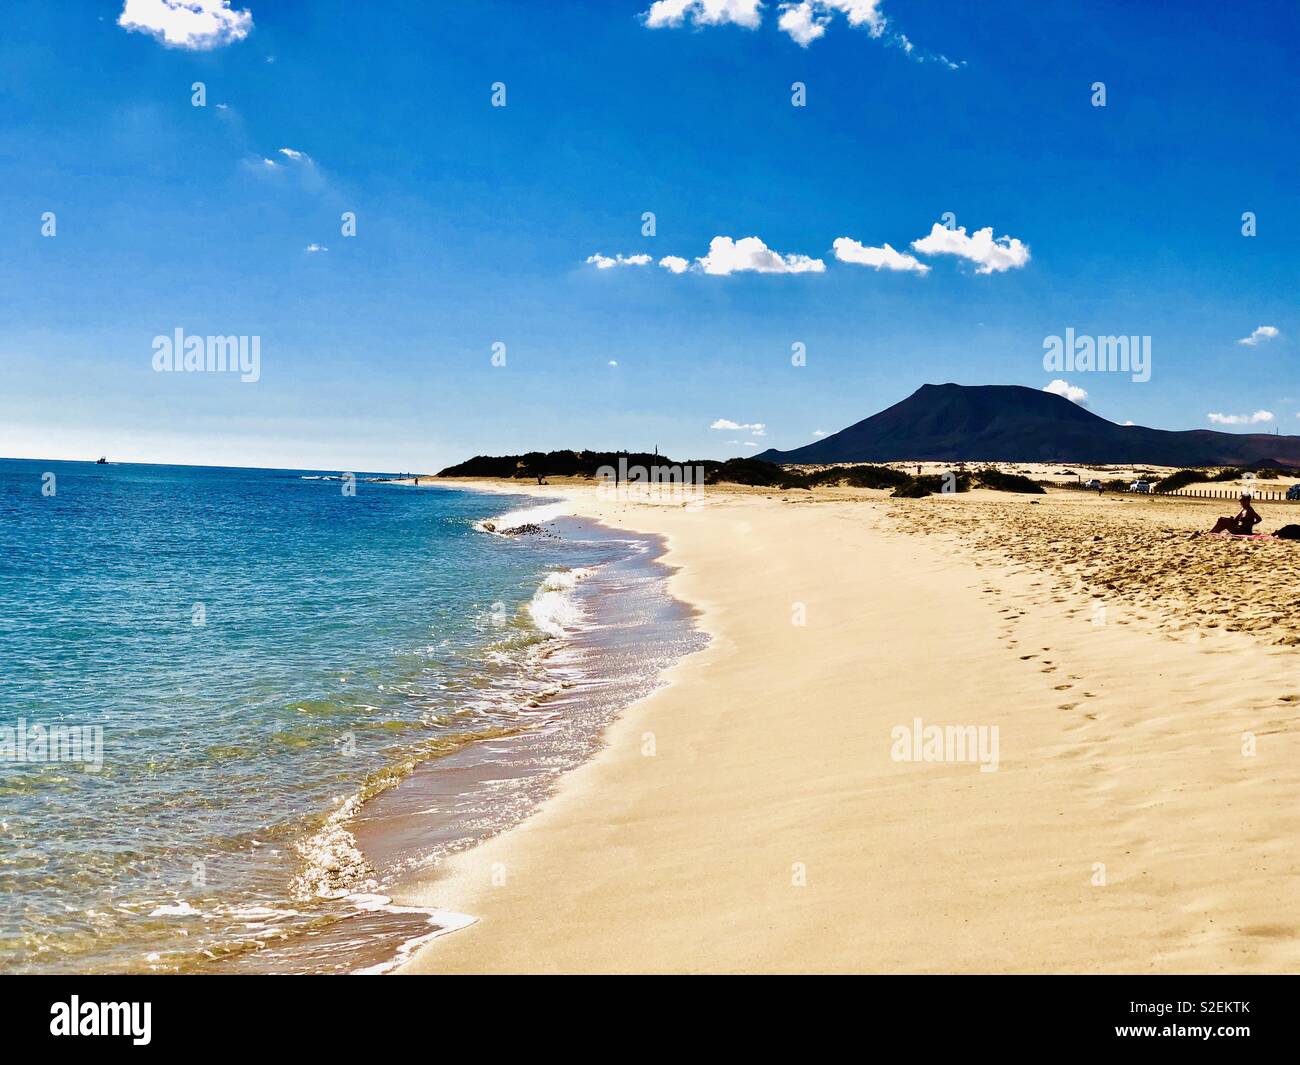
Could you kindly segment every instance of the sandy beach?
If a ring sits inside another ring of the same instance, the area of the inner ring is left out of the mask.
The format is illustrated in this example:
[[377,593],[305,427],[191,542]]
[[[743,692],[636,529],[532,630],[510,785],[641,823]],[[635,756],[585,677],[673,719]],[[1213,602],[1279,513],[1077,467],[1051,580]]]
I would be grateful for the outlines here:
[[[1036,498],[983,491],[909,501],[849,488],[787,493],[718,487],[692,503],[648,488],[479,485],[564,499],[573,513],[668,539],[673,594],[695,606],[711,643],[670,670],[666,686],[627,709],[607,731],[605,745],[523,824],[451,859],[401,900],[474,916],[474,924],[425,945],[404,972],[1294,972],[1299,968],[1300,808],[1293,802],[1300,696],[1292,651],[1300,626],[1289,600],[1300,576],[1300,544],[1192,538],[1225,504],[1052,492]],[[970,726],[996,741],[996,759],[903,760],[927,726]],[[1267,531],[1296,519],[1300,506],[1261,505]]]

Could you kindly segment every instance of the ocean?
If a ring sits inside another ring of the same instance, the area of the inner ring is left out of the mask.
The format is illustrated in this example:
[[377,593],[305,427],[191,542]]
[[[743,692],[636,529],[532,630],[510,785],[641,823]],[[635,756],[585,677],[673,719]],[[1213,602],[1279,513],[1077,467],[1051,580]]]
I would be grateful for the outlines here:
[[[668,595],[662,543],[560,516],[556,507],[532,498],[385,483],[376,475],[0,459],[0,972],[384,972],[416,945],[473,918],[394,905],[391,896],[456,851],[519,822],[553,787],[557,776],[592,754],[613,714],[657,685],[664,668],[703,643],[688,611]],[[501,535],[522,524],[540,531]]]

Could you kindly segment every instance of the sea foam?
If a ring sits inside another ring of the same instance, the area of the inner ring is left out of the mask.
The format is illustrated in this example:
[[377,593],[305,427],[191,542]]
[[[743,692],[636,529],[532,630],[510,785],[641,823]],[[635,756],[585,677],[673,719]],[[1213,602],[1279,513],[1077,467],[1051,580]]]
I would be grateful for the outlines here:
[[554,638],[562,638],[569,631],[583,624],[585,613],[573,595],[578,582],[590,575],[593,571],[587,568],[577,568],[569,570],[552,572],[543,580],[528,606],[529,617],[539,630]]

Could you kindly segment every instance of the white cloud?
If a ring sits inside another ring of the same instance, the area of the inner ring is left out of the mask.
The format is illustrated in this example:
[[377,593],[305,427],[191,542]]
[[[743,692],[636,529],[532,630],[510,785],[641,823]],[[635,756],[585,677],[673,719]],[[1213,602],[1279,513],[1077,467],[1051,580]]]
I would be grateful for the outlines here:
[[1260,409],[1249,415],[1227,415],[1216,412],[1208,413],[1207,418],[1212,424],[1225,425],[1248,425],[1272,422],[1275,416],[1272,412]]
[[878,38],[885,32],[886,20],[880,9],[882,0],[802,0],[796,3],[782,3],[778,27],[805,49],[811,42],[823,36],[835,12],[843,13],[852,27],[866,26],[871,37]]
[[684,258],[672,255],[661,258],[658,265],[669,270],[676,275],[684,272],[688,269],[690,264],[688,260]]
[[[836,13],[843,14],[851,27],[867,27],[870,37],[879,38],[884,34],[887,21],[881,10],[882,0],[795,0],[779,4],[778,27],[803,48],[825,35],[826,28]],[[697,27],[732,24],[755,30],[761,23],[763,4],[758,0],[656,0],[641,17],[648,28],[680,27],[688,22]]]
[[1030,248],[1018,239],[1006,236],[994,240],[992,227],[983,228],[968,236],[964,227],[950,230],[935,222],[929,235],[912,242],[911,248],[924,254],[951,254],[980,264],[977,273],[988,274],[1023,267],[1030,259]]
[[624,265],[640,266],[648,264],[652,258],[647,254],[640,254],[625,256],[620,253],[610,257],[597,253],[590,256],[584,261],[588,264],[594,264],[598,269],[602,270]]
[[278,149],[280,154],[294,161],[310,161],[310,157],[305,153],[298,150],[286,147]]
[[783,5],[781,14],[778,20],[778,27],[802,47],[806,47],[814,40],[824,36],[826,23],[829,22],[829,16],[818,17],[814,12],[813,3],[805,1],[801,3]]
[[707,274],[725,276],[736,272],[783,273],[825,272],[825,262],[802,255],[783,255],[771,249],[756,236],[746,237],[736,240],[726,236],[715,236],[710,243],[708,255],[696,259],[696,265]]
[[1261,341],[1273,339],[1279,335],[1280,331],[1274,326],[1265,325],[1255,328],[1250,336],[1237,341],[1238,345],[1257,346]]
[[764,423],[740,423],[727,419],[719,418],[708,427],[712,430],[746,431],[756,436],[764,436],[766,427]]
[[125,0],[117,24],[128,31],[148,33],[167,46],[195,50],[207,50],[245,39],[253,26],[251,10],[232,10],[229,0]]
[[[917,47],[904,33],[894,30],[882,10],[883,0],[786,0],[778,3],[777,27],[801,47],[806,48],[814,41],[824,37],[836,14],[842,14],[851,28],[866,28],[869,36],[901,49],[908,58],[919,63],[936,62],[953,71],[965,64],[952,61],[946,56]],[[732,24],[755,30],[761,25],[764,4],[756,0],[657,0],[640,17],[648,28],[680,27],[688,23],[697,28]]]
[[899,252],[886,243],[881,247],[868,247],[855,240],[845,237],[835,238],[832,246],[836,257],[839,261],[874,267],[878,271],[883,268],[893,271],[911,271],[924,274],[929,272],[930,267],[908,254]]
[[648,28],[678,27],[688,20],[695,26],[713,26],[731,23],[753,29],[758,27],[761,21],[762,0],[656,0],[641,17]]
[[1072,402],[1083,405],[1088,397],[1088,393],[1085,389],[1071,385],[1067,381],[1060,379],[1055,379],[1041,390],[1062,396]]
[[328,247],[314,243],[310,243],[305,249],[306,252],[311,253],[328,252]]
[[618,367],[619,363],[615,360],[609,360],[607,365],[611,367]]
[[1126,420],[1121,424],[1124,426],[1134,426],[1136,423],[1131,420]]
[[816,438],[824,437],[828,435],[825,431],[819,429],[813,431],[812,435]]

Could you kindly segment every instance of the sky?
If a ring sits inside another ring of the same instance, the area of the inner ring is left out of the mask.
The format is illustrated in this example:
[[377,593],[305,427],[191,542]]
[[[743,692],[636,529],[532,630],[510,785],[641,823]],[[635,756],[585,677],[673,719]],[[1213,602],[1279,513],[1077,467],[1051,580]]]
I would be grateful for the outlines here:
[[[1273,2],[971,3],[967,0],[617,0],[473,3],[222,0],[9,0],[0,42],[0,456],[376,471],[435,470],[473,455],[556,449],[653,449],[678,458],[721,458],[800,446],[898,402],[926,382],[1051,387],[1108,419],[1163,428],[1300,433],[1300,61],[1300,6]],[[1045,342],[1066,335],[1150,337],[1150,375],[1044,368]],[[155,338],[182,335],[257,338],[258,374],[159,371]]]

